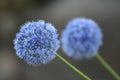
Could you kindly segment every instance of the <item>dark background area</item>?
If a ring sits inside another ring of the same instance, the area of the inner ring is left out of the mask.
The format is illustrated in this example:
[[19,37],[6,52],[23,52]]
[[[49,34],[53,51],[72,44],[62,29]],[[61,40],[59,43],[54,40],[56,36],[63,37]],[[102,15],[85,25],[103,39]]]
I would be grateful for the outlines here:
[[[26,22],[27,21],[37,20],[42,19],[48,22],[51,22],[58,30],[59,35],[64,28],[68,21],[76,17],[85,17],[90,18],[96,21],[100,26],[103,32],[104,36],[103,45],[99,51],[99,52],[103,57],[115,70],[117,72],[120,74],[120,22],[120,0],[0,0],[0,80],[82,80],[82,78],[68,67],[56,57],[54,60],[47,64],[36,67],[34,67],[30,66],[16,56],[13,44],[13,39],[15,38],[15,34],[19,31],[20,26]],[[63,50],[59,49],[59,53],[78,68],[94,80],[115,80],[103,67],[98,61],[96,58],[94,58],[87,60],[77,61],[67,57],[62,51]]]

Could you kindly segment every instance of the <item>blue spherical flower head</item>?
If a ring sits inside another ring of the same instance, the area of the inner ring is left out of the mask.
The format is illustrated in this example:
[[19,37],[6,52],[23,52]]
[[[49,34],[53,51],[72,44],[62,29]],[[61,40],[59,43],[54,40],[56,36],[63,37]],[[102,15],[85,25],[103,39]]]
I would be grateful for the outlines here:
[[53,25],[49,23],[46,23],[42,20],[40,20],[36,22],[34,21],[25,23],[23,26],[22,25],[20,31],[16,34],[16,38],[14,40],[14,47],[19,58],[24,59],[28,64],[36,66],[42,64],[44,64],[50,61],[55,58],[56,52],[58,50],[59,46],[59,44],[57,32]]
[[102,44],[102,34],[101,30],[96,22],[90,19],[86,18],[76,18],[72,20],[67,24],[67,27],[63,30],[61,38],[62,44],[62,48],[65,53],[69,56],[75,59],[79,59],[88,58],[95,56],[95,55],[99,49],[99,48]]

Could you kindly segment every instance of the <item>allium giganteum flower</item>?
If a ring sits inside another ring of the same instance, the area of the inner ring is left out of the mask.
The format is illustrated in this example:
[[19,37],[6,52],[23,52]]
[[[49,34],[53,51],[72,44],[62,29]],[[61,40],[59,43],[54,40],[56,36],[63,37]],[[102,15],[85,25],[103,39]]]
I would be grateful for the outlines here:
[[42,20],[40,20],[35,22],[35,21],[25,23],[23,26],[22,25],[20,31],[16,34],[16,38],[14,40],[14,47],[19,58],[24,59],[28,64],[38,66],[36,65],[44,64],[52,60],[55,56],[57,49],[58,51],[59,45],[58,36],[56,32],[57,32],[53,25],[49,23],[46,23]]
[[102,34],[101,30],[98,25],[97,23],[90,19],[86,18],[76,18],[72,20],[67,24],[67,25],[65,29],[63,30],[61,38],[62,44],[62,48],[65,53],[70,57],[75,58],[73,59],[78,59],[89,58],[95,56],[95,55],[99,49],[99,48],[102,44]]

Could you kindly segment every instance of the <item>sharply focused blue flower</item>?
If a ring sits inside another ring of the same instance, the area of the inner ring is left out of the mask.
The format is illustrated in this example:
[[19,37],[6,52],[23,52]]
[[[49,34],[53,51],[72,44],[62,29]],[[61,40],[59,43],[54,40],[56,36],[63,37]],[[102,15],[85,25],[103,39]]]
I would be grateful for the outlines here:
[[65,53],[70,57],[74,58],[75,59],[80,59],[87,58],[95,56],[95,55],[99,49],[99,48],[102,44],[102,34],[101,30],[98,25],[97,23],[90,19],[86,18],[76,18],[72,20],[67,24],[67,27],[63,30],[61,38],[62,44],[62,48]]
[[54,59],[56,52],[57,51],[59,47],[59,43],[58,36],[56,32],[57,32],[53,25],[49,23],[46,23],[42,20],[40,20],[36,22],[34,21],[25,23],[23,26],[22,25],[20,31],[16,34],[16,38],[14,40],[14,47],[19,58],[24,59],[28,64],[33,65],[37,65],[44,64],[52,60],[53,59]]

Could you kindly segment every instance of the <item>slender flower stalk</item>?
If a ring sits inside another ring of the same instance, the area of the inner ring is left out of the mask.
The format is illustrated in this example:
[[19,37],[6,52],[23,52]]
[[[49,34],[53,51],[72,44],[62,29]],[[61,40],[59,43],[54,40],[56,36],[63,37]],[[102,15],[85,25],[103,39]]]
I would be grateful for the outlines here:
[[73,70],[81,76],[86,80],[90,80],[92,79],[87,76],[74,66],[61,56],[58,54],[56,54],[57,57],[67,65]]
[[103,56],[100,56],[97,52],[96,57],[101,64],[107,69],[116,80],[120,80],[120,77],[110,66],[102,57]]

